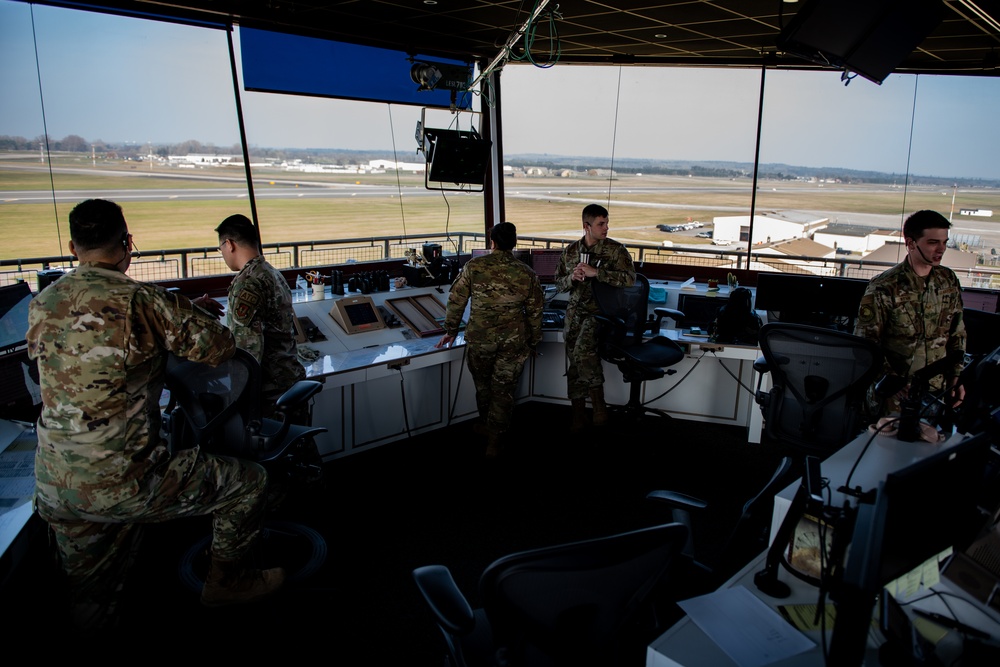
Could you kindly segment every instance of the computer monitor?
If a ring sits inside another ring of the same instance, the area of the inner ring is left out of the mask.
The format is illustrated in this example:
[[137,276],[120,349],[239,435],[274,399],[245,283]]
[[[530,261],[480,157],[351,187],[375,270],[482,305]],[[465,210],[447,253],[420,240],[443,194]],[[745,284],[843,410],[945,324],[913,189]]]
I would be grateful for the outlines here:
[[28,327],[28,308],[32,295],[29,285],[24,282],[20,282],[0,288],[0,353],[16,348],[24,344]]
[[40,413],[38,407],[41,401],[37,363],[28,356],[27,347],[0,356],[0,418],[30,422],[34,422]]
[[531,249],[531,265],[539,279],[544,284],[550,284],[555,282],[557,272],[561,261],[563,249]]
[[707,331],[716,318],[719,310],[729,301],[727,297],[679,293],[678,298],[678,310],[684,314],[683,318],[678,324],[678,328],[689,329],[697,327]]
[[962,550],[975,538],[985,519],[978,502],[990,449],[989,438],[978,434],[889,475],[878,488],[873,502],[865,502],[858,505],[848,555],[839,580],[833,584],[831,597],[837,603],[837,618],[830,648],[830,665],[860,665],[863,658],[876,597],[886,585],[950,547]]
[[768,312],[768,321],[777,321],[819,326],[852,332],[859,305],[867,287],[867,281],[858,279],[766,272],[760,272],[757,277],[755,309]]

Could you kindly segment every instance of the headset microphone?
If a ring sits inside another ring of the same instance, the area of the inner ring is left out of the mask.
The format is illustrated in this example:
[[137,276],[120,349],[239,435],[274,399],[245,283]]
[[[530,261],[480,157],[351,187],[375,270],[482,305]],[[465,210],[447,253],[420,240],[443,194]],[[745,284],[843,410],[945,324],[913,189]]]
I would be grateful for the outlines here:
[[923,253],[918,244],[914,243],[915,246],[921,256],[924,260],[926,262],[929,264],[933,264],[933,261],[931,259],[927,258],[925,254]]

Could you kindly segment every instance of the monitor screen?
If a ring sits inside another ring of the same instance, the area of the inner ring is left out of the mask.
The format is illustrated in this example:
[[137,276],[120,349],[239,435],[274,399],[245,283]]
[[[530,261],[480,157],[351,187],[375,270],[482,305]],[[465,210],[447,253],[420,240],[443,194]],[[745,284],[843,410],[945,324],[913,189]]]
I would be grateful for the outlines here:
[[20,349],[8,354],[0,355],[0,418],[32,422],[36,420],[41,399],[37,363],[28,356],[27,349]]
[[840,581],[835,582],[832,595],[837,607],[837,618],[830,648],[830,664],[860,664],[864,652],[876,597],[886,585],[950,547],[962,549],[975,538],[984,521],[978,506],[990,445],[988,438],[980,434],[942,450],[907,467],[888,475],[879,486],[874,502],[859,503],[855,520],[853,534]]
[[976,536],[983,523],[983,516],[978,509],[979,493],[989,454],[990,440],[984,433],[938,452],[888,476],[879,494],[879,501],[886,504],[879,573],[879,586],[885,585],[950,547],[963,550]]
[[535,249],[531,251],[531,264],[541,283],[554,283],[563,252],[562,249]]
[[828,327],[852,332],[859,305],[868,284],[866,280],[769,272],[760,272],[757,277],[755,309],[769,312],[768,320]]
[[28,326],[28,306],[32,298],[29,284],[22,282],[7,286],[0,287],[0,351],[15,348],[24,344]]
[[684,318],[678,323],[678,328],[689,329],[696,327],[707,330],[715,320],[719,310],[727,303],[728,297],[715,297],[696,294],[688,294],[680,293],[678,297],[678,310],[684,314]]

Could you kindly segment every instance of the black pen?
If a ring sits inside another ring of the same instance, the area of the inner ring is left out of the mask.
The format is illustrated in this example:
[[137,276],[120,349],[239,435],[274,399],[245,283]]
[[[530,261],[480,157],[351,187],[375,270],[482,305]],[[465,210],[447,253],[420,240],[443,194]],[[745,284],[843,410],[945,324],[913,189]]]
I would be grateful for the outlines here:
[[938,613],[925,611],[916,607],[913,611],[918,615],[933,621],[944,627],[950,628],[968,636],[983,639],[990,639],[990,635],[985,632],[967,625],[961,622]]

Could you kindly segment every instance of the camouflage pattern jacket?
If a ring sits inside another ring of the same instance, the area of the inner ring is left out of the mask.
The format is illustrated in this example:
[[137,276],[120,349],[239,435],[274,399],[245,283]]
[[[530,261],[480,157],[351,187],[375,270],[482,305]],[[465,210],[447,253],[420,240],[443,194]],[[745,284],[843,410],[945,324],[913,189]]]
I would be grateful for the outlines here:
[[248,351],[260,362],[262,369],[262,393],[267,399],[274,400],[296,382],[305,378],[306,373],[297,356],[291,292],[283,276],[259,255],[247,262],[229,286],[227,321],[236,338],[237,346]]
[[533,349],[541,339],[541,326],[544,301],[542,289],[535,273],[509,251],[494,250],[487,255],[468,261],[451,287],[444,326],[446,333],[452,336],[457,335],[467,303],[471,300],[469,321],[465,333],[466,343],[479,344],[518,341]]
[[587,248],[582,237],[565,248],[556,275],[556,284],[560,292],[570,292],[567,308],[567,312],[591,315],[596,314],[599,310],[593,295],[593,290],[590,279],[581,282],[572,280],[573,269],[580,263],[580,252],[590,252],[589,264],[599,270],[596,280],[618,287],[627,287],[634,284],[636,274],[631,256],[624,245],[611,239],[600,240],[591,248]]
[[29,306],[28,352],[38,362],[43,408],[39,419],[36,476],[39,492],[76,495],[72,500],[82,508],[98,512],[138,493],[144,477],[169,456],[160,436],[160,403],[168,351],[188,359],[215,365],[229,358],[236,348],[232,334],[219,322],[184,297],[132,279],[108,264],[81,263],[79,267],[40,292]]
[[[879,342],[885,357],[886,371],[904,377],[944,357],[953,350],[965,350],[966,340],[960,282],[952,269],[935,265],[927,278],[920,278],[905,259],[899,264],[872,278],[861,301],[854,334]],[[953,375],[958,376],[962,369],[962,363],[957,363]]]

